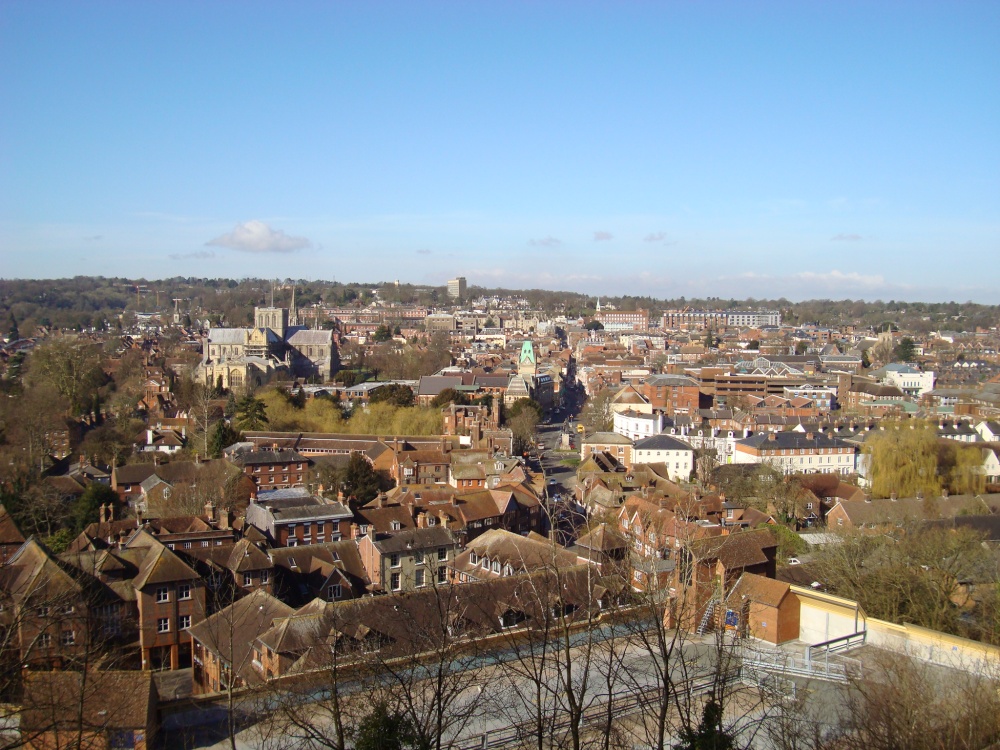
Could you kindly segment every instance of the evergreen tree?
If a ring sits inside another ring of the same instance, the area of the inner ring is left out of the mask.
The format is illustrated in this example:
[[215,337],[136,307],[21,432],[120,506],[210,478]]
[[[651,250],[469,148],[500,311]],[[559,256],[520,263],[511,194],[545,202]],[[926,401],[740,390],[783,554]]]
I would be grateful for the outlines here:
[[217,458],[221,457],[225,448],[241,440],[241,435],[235,430],[224,420],[220,420],[213,427],[209,438],[208,447],[209,456],[212,458]]
[[252,431],[263,429],[269,422],[266,407],[263,401],[249,394],[238,402],[236,412],[236,424],[241,430]]
[[121,503],[117,493],[109,486],[98,482],[94,482],[88,485],[78,500],[74,503],[71,514],[71,519],[74,531],[79,534],[87,525],[100,521],[100,514],[99,509],[102,504],[110,504],[115,508]]
[[346,497],[355,499],[363,504],[372,500],[377,496],[381,489],[380,477],[368,460],[359,451],[351,454],[348,465],[343,471],[340,478],[343,491]]
[[374,705],[373,709],[360,723],[355,732],[354,743],[355,750],[417,750],[420,746],[416,730],[408,718],[398,713],[391,712],[385,702],[380,701]]
[[681,743],[674,746],[674,750],[732,750],[735,746],[734,738],[722,728],[722,706],[712,698],[705,705],[701,722],[696,729],[682,729],[680,733]]
[[442,408],[447,405],[452,403],[460,405],[464,405],[468,404],[468,399],[466,395],[457,391],[452,388],[445,388],[431,401],[431,406],[435,408]]
[[370,397],[370,403],[387,403],[401,407],[408,407],[413,406],[414,400],[414,395],[413,391],[409,386],[398,384],[389,384],[378,389],[373,392]]

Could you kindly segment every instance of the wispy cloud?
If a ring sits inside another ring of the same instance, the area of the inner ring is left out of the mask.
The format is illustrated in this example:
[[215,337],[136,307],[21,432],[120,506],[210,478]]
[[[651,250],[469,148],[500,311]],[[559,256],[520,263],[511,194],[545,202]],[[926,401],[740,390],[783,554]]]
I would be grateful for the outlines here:
[[532,239],[529,241],[529,245],[537,247],[545,247],[552,248],[559,247],[562,243],[559,239],[551,236],[548,236],[542,239]]
[[849,242],[858,242],[863,240],[863,238],[860,234],[846,233],[841,233],[832,237],[830,241]]
[[215,252],[202,250],[188,253],[173,253],[168,255],[169,259],[177,261],[184,260],[190,260],[194,259],[199,260],[214,258],[216,256]]
[[416,251],[417,254],[424,255],[428,255],[432,254],[432,250],[431,250],[427,248],[421,248]]
[[103,239],[103,235],[92,235],[83,237],[83,240],[87,242],[94,242],[99,241]]
[[309,247],[311,243],[307,238],[290,236],[283,231],[273,229],[264,222],[257,220],[252,220],[237,225],[233,231],[210,240],[206,245],[227,248],[243,252],[256,253],[289,253]]
[[784,294],[789,293],[799,298],[805,298],[807,294],[825,293],[890,292],[911,289],[910,285],[897,282],[888,282],[882,274],[865,274],[854,271],[845,272],[835,269],[825,271],[805,271],[784,275],[775,275],[750,271],[736,275],[719,277],[718,281],[729,285],[736,284],[743,286],[746,294],[759,289],[766,289],[769,294]]
[[643,239],[644,242],[657,242],[665,240],[666,236],[666,233],[661,231],[662,232],[658,232],[647,234]]
[[611,232],[603,231],[599,230],[594,232],[593,237],[594,241],[608,241],[614,238]]

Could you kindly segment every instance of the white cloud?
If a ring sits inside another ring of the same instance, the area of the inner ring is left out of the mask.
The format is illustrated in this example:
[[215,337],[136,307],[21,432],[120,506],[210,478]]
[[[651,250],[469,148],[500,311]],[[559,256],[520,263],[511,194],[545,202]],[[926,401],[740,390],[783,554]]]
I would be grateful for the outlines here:
[[172,260],[185,260],[196,259],[198,260],[214,258],[216,256],[215,252],[202,250],[188,253],[172,253],[167,256]]
[[613,235],[609,232],[600,230],[594,232],[594,241],[608,241],[613,239]]
[[643,238],[645,242],[656,242],[665,240],[666,236],[665,232],[659,231],[661,232],[652,233],[648,234]]
[[237,225],[232,232],[220,236],[206,243],[209,246],[217,246],[250,253],[289,253],[312,246],[308,238],[288,236],[283,230],[274,230],[264,222],[257,220],[251,220]]
[[532,246],[548,247],[551,248],[558,247],[562,244],[560,240],[552,236],[548,236],[542,239],[531,239],[528,243]]

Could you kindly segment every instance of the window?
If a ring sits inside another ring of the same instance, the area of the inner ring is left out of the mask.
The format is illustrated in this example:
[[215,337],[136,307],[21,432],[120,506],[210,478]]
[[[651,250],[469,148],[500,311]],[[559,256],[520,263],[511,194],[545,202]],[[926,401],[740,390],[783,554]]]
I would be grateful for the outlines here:
[[67,604],[60,607],[60,613],[66,615],[73,614],[75,610],[75,606],[72,604]]
[[66,630],[61,632],[61,644],[65,646],[71,645],[75,645],[75,632],[71,630]]
[[43,648],[47,648],[51,646],[51,638],[50,634],[46,633],[41,633],[38,637],[38,645]]
[[401,525],[399,521],[397,520],[392,520],[390,524],[391,530],[397,531],[401,529]]
[[251,586],[253,582],[252,573],[246,572],[243,576],[243,586]]
[[478,563],[478,556],[476,552],[471,550],[470,555],[470,564],[475,565]]
[[401,586],[401,578],[400,573],[392,573],[390,579],[390,586],[391,590],[396,591],[400,590]]
[[183,549],[191,549],[192,547],[192,542],[188,541],[184,542],[183,543]]
[[206,548],[210,546],[210,542],[207,540],[203,540],[201,543],[201,547]]
[[342,594],[342,589],[341,584],[334,584],[327,587],[327,601],[333,601],[341,598]]
[[415,571],[414,581],[416,587],[423,587],[425,584],[425,569],[419,569]]
[[400,555],[397,553],[392,553],[390,556],[390,566],[394,568],[400,567]]
[[157,633],[165,633],[170,632],[170,623],[168,618],[157,618]]
[[500,567],[500,563],[497,559],[492,562],[492,568],[493,572],[499,574],[501,569]]
[[261,584],[267,584],[269,581],[269,570],[264,570],[260,572],[260,580]]
[[422,551],[417,551],[413,553],[414,565],[421,565],[425,563],[424,554]]
[[437,579],[438,583],[442,583],[442,584],[447,582],[447,573],[446,568],[440,567],[437,571]]
[[179,618],[179,629],[186,629],[191,627],[191,615],[181,615]]
[[160,603],[169,602],[169,589],[166,587],[157,587],[155,591],[155,602]]
[[447,552],[447,548],[442,547],[438,548],[437,555],[437,559],[440,561],[446,561],[448,558]]
[[186,583],[178,584],[177,591],[179,600],[187,600],[191,599],[191,585]]

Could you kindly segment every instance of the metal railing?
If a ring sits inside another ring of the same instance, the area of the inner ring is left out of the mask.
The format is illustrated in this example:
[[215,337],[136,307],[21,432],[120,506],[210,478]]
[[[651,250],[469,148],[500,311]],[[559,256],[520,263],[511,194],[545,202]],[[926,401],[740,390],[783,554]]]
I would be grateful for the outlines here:
[[856,633],[829,640],[824,642],[812,645],[809,648],[810,656],[814,657],[820,653],[833,653],[846,651],[863,646],[866,642],[866,631],[861,631]]
[[[657,694],[624,690],[603,701],[593,703],[583,711],[579,721],[582,726],[592,726],[610,718],[617,719],[639,711],[654,708],[664,697]],[[454,740],[447,744],[448,750],[483,750],[500,747],[518,747],[539,732],[539,723],[537,719],[524,721],[503,729],[491,730],[465,738]],[[706,676],[677,685],[674,690],[692,696],[700,695],[719,687],[720,679],[715,676]],[[570,718],[552,722],[546,717],[542,724],[547,737],[571,729],[574,721]]]
[[841,656],[830,657],[830,652],[826,652],[823,659],[812,659],[809,649],[803,656],[782,651],[765,651],[744,649],[741,659],[741,674],[748,679],[759,681],[761,672],[768,672],[788,676],[794,676],[846,683],[852,677],[861,673],[861,665],[859,661]]

